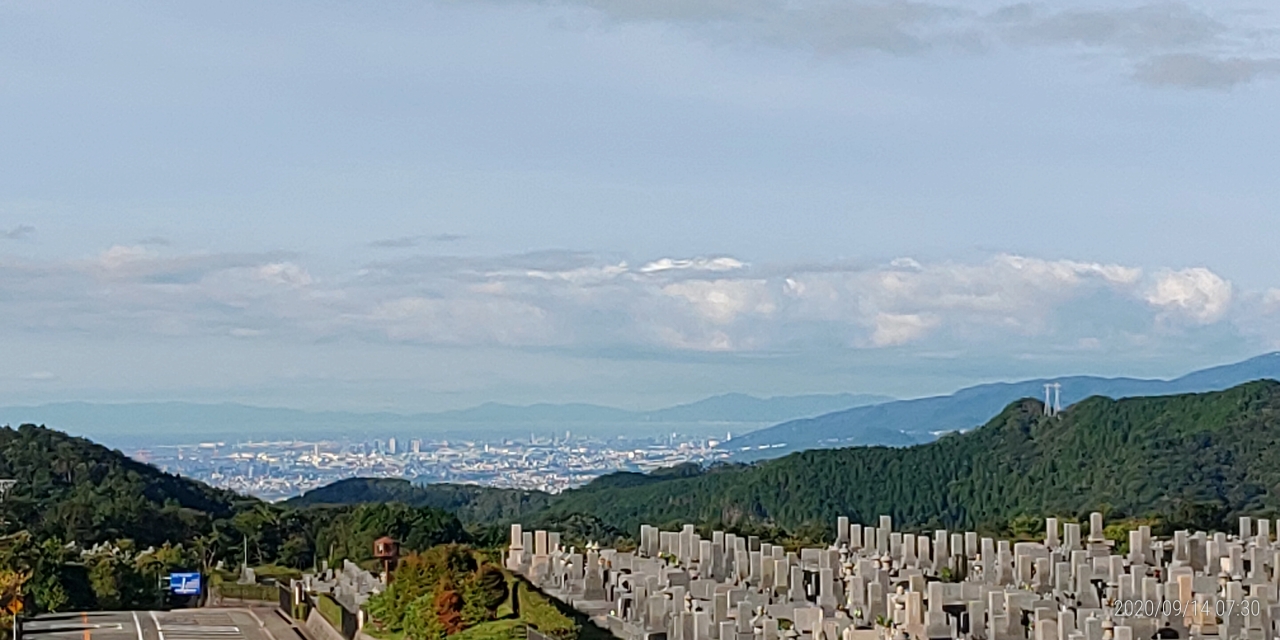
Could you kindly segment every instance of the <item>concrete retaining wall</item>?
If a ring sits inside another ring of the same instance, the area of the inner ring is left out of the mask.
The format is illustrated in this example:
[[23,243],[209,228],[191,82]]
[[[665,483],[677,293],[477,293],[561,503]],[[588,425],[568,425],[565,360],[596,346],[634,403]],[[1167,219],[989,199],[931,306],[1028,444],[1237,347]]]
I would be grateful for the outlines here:
[[333,627],[314,607],[309,613],[305,622],[305,626],[313,635],[316,640],[345,640],[340,632]]

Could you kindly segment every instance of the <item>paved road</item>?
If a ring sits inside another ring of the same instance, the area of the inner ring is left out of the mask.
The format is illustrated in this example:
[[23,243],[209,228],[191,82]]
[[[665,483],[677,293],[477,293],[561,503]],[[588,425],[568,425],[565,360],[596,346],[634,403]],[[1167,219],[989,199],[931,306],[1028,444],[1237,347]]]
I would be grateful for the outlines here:
[[46,639],[51,640],[307,640],[292,629],[284,619],[271,609],[233,609],[208,608],[167,611],[105,612],[47,614],[26,621],[23,625],[24,637],[34,640]]

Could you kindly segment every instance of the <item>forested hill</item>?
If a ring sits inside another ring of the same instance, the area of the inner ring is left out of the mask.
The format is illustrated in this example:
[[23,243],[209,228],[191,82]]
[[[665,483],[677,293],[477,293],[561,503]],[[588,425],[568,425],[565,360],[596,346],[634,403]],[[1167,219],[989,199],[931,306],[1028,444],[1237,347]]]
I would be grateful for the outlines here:
[[1043,405],[1034,399],[1015,402],[981,428],[909,448],[867,447],[809,451],[758,464],[714,467],[697,475],[679,474],[638,482],[628,476],[606,476],[584,487],[558,495],[539,519],[546,524],[588,516],[618,531],[634,533],[641,523],[668,525],[687,522],[743,527],[827,525],[841,514],[869,523],[878,514],[889,514],[907,528],[962,527],[1003,528],[1020,516],[1081,516],[1099,508],[1116,517],[1156,516],[1164,521],[1194,526],[1225,525],[1237,513],[1280,514],[1280,382],[1260,381],[1213,393],[1126,399],[1088,398],[1054,418],[1043,416]]
[[406,480],[389,478],[352,478],[339,481],[307,492],[284,503],[289,507],[395,502],[415,507],[430,507],[454,513],[462,522],[482,524],[513,521],[543,509],[549,504],[552,495],[538,491],[496,488],[471,485],[442,483],[425,485],[415,485]]
[[440,509],[392,504],[374,504],[285,508],[163,472],[87,440],[43,427],[24,425],[19,428],[0,427],[0,479],[16,480],[0,506],[0,579],[30,595],[30,612],[138,609],[145,610],[163,607],[157,585],[172,571],[209,570],[220,562],[233,566],[244,558],[254,565],[279,565],[293,569],[371,559],[374,539],[387,534],[398,539],[404,552],[423,551],[444,543],[493,542],[497,530],[477,528],[478,537],[467,531],[457,517]]
[[734,452],[735,460],[746,461],[773,458],[801,450],[869,445],[901,446],[932,441],[938,433],[968,430],[982,424],[1012,401],[1025,397],[1042,397],[1045,383],[1060,383],[1063,403],[1069,405],[1094,395],[1122,398],[1221,391],[1246,382],[1262,379],[1280,380],[1280,352],[1273,352],[1233,364],[1201,370],[1170,380],[1077,376],[982,384],[957,391],[950,395],[910,399],[852,408],[814,417],[793,420],[741,435],[718,446]]
[[0,427],[0,477],[18,480],[4,502],[6,531],[26,529],[40,538],[50,537],[87,544],[127,537],[143,544],[188,540],[208,529],[211,520],[230,517],[238,504],[258,501],[161,471],[91,441],[42,427],[24,425],[18,428]]

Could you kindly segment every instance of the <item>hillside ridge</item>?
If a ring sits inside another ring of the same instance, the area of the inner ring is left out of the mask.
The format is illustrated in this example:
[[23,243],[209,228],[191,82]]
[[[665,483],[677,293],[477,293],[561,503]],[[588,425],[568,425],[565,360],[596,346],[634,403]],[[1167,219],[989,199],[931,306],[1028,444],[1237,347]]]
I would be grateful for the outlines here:
[[903,449],[879,446],[811,450],[757,463],[713,467],[697,475],[620,486],[608,476],[557,496],[539,517],[544,524],[588,515],[620,531],[633,531],[642,523],[669,525],[685,522],[710,523],[720,526],[795,528],[826,523],[841,515],[866,519],[887,513],[905,526],[921,528],[1002,527],[1017,517],[1050,514],[1083,514],[1099,508],[1114,516],[1153,516],[1169,521],[1212,521],[1221,525],[1234,514],[1280,513],[1280,383],[1270,380],[1247,383],[1222,392],[1120,399],[1097,396],[1084,399],[1054,418],[1045,416],[1042,401],[1028,398],[1013,402],[978,429]]
[[1025,397],[1043,397],[1044,383],[1061,383],[1062,403],[1069,405],[1094,395],[1120,398],[1218,391],[1259,379],[1280,379],[1280,352],[1273,352],[1235,363],[1199,370],[1169,380],[1117,377],[1069,376],[975,385],[947,395],[895,401],[837,411],[819,416],[795,419],[739,436],[720,446],[735,451],[736,459],[745,460],[769,458],[800,450],[876,444],[903,446],[927,442],[944,433],[971,429],[984,423],[1009,403]]

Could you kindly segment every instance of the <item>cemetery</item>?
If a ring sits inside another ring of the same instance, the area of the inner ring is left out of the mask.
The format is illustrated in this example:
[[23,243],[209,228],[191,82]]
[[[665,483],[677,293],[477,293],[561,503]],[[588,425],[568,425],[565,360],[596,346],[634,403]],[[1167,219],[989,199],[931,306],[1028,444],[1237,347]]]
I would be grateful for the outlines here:
[[1080,524],[1047,519],[1044,540],[1009,542],[966,532],[935,531],[924,534],[895,531],[890,516],[864,526],[839,517],[833,546],[789,551],[757,539],[719,531],[703,539],[690,524],[675,532],[642,525],[637,550],[624,552],[588,543],[586,549],[565,548],[558,533],[512,526],[505,564],[550,595],[582,611],[621,640],[877,640],[958,639],[981,640],[1129,640],[1165,638],[1277,639],[1277,587],[1280,583],[1280,552],[1269,520],[1241,517],[1236,534],[1179,531],[1167,539],[1157,539],[1145,525],[1129,531],[1126,550],[1103,536],[1103,514],[1093,513],[1084,532]]

